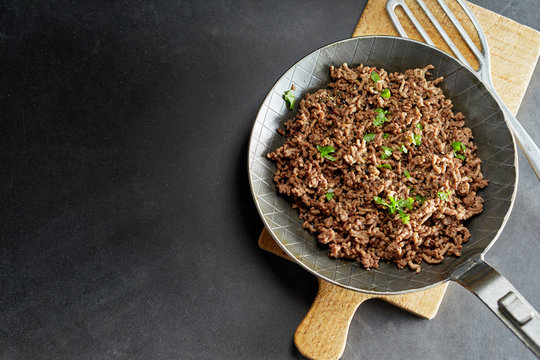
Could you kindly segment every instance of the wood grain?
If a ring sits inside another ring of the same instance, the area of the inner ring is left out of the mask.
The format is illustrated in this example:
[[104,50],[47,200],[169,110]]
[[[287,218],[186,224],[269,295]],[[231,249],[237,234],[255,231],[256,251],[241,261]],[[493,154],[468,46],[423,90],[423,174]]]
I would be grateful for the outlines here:
[[[349,326],[356,310],[363,301],[373,298],[379,298],[423,318],[430,319],[435,316],[446,291],[447,283],[427,290],[403,295],[380,296],[351,291],[319,279],[319,290],[313,304],[308,313],[295,332],[295,345],[302,354],[311,359],[339,359],[345,348]],[[475,5],[468,3],[485,32],[490,49],[491,69],[494,85],[498,93],[512,112],[517,113],[540,54],[540,33],[535,30]],[[398,35],[388,17],[385,8],[386,0],[369,0],[352,36],[373,35]],[[428,7],[447,31],[458,48],[473,67],[477,68],[479,64],[435,1],[428,1]],[[450,53],[449,48],[414,2],[407,0],[407,4],[413,13],[422,24],[438,48]],[[290,260],[286,253],[278,245],[265,228],[259,239],[259,246],[263,249]],[[479,48],[480,44],[472,26],[461,9],[451,1],[446,1]],[[410,38],[421,40],[420,36],[406,20],[398,13],[404,27]]]
[[351,291],[341,287],[333,285],[318,278],[319,289],[313,304],[306,316],[296,330],[294,338],[295,345],[302,354],[311,359],[338,359],[345,349],[349,326],[358,306],[368,299],[378,298],[393,304],[424,318],[432,318],[436,313],[446,290],[447,284],[441,285],[428,290],[404,295],[381,296]]

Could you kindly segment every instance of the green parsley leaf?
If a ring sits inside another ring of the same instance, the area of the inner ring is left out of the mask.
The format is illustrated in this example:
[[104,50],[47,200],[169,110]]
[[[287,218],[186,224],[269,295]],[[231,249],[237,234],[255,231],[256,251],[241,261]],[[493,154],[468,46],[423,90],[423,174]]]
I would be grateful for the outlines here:
[[413,208],[413,204],[414,200],[412,197],[408,197],[410,198],[399,200],[397,200],[396,206],[398,210],[402,211],[406,208],[411,209]]
[[379,126],[383,124],[387,119],[382,113],[379,113],[375,118],[373,121],[374,126]]
[[403,224],[408,224],[410,221],[410,215],[405,213],[400,213],[400,216]]
[[415,195],[415,199],[421,206],[426,200],[427,199],[423,196],[419,194]]
[[367,142],[367,143],[373,141],[376,136],[375,134],[371,133],[364,135],[363,139],[365,139],[363,140]]
[[334,148],[330,145],[325,146],[323,147],[319,145],[316,146],[316,147],[319,152],[321,152],[321,155],[323,155],[327,153],[330,153],[335,152],[335,148]]
[[388,139],[389,138],[389,134],[385,133],[383,135],[383,139]]
[[390,214],[394,214],[397,209],[396,210],[396,206],[397,200],[391,196],[389,196],[390,204],[389,206],[388,204],[389,212]]
[[422,140],[422,136],[420,135],[412,134],[411,138],[412,144],[417,146],[421,145]]
[[329,189],[326,193],[325,195],[328,202],[329,201],[335,196],[333,195],[335,195],[332,189]]
[[333,156],[328,154],[336,152],[335,151],[335,149],[331,146],[330,145],[322,147],[318,145],[316,147],[317,149],[320,153],[321,157],[323,157],[331,161],[335,161],[337,159]]
[[383,153],[381,155],[381,159],[388,159],[392,154],[393,150],[391,148],[384,146],[382,146],[383,150]]
[[335,161],[336,159],[337,158],[331,155],[327,154],[323,156],[325,157],[325,158],[331,161]]
[[409,172],[410,171],[405,170],[404,173],[404,174],[406,178],[410,178],[411,176]]
[[416,124],[416,128],[417,128],[422,130],[423,128],[422,124],[418,123]]
[[382,164],[376,167],[379,168],[383,168],[391,170],[392,168],[393,167],[389,164]]
[[389,214],[394,214],[397,210],[404,224],[408,223],[410,219],[410,215],[406,214],[405,209],[412,209],[413,205],[414,199],[410,197],[406,199],[396,199],[390,195],[389,197],[390,205],[384,200],[377,196],[374,196],[374,200],[378,205],[382,205],[388,208]]
[[453,142],[451,145],[453,149],[454,156],[459,159],[463,161],[464,161],[466,157],[462,154],[458,154],[459,151],[465,152],[466,148],[461,142],[457,141],[458,142]]
[[372,71],[371,75],[371,79],[376,83],[380,80],[380,77],[378,73],[374,71]]
[[404,146],[406,145],[400,145],[402,146],[398,148],[401,152],[406,154],[407,152],[408,154],[408,149]]
[[294,93],[292,89],[287,91],[283,94],[283,98],[286,102],[288,106],[289,110],[293,110],[296,99],[294,95]]
[[449,197],[452,193],[451,189],[450,191],[446,192],[437,192],[437,196],[442,200],[444,201],[448,201],[449,199]]
[[375,126],[379,126],[382,125],[385,121],[389,121],[387,117],[386,118],[386,114],[389,112],[380,108],[378,108],[374,110],[377,114],[374,120],[373,119],[373,123]]
[[453,142],[451,145],[454,151],[457,152],[465,149],[465,147],[461,142],[457,141],[458,142]]
[[382,91],[381,96],[382,97],[386,99],[388,99],[390,96],[391,95],[389,89],[386,89]]

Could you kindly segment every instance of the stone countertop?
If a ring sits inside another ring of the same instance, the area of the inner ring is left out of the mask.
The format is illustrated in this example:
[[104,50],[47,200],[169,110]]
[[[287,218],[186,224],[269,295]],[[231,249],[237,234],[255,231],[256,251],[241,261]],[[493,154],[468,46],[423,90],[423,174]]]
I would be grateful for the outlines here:
[[[248,138],[257,110],[274,81],[296,60],[320,46],[351,35],[367,1],[244,1],[84,2],[57,1],[7,2],[0,6],[0,90],[1,226],[0,237],[0,359],[302,359],[293,344],[293,333],[308,310],[316,292],[316,279],[294,264],[260,250],[256,245],[262,226],[250,194],[246,168]],[[405,358],[456,359],[535,359],[531,352],[471,293],[452,282],[435,319],[425,321],[377,299],[362,304],[353,319],[343,359]],[[539,266],[540,198],[538,181],[520,152],[519,187],[513,212],[499,239],[485,258],[511,281],[536,309],[540,309]],[[474,2],[540,31],[540,20],[536,0]],[[517,117],[538,144],[540,140],[539,108],[540,71],[538,66]]]

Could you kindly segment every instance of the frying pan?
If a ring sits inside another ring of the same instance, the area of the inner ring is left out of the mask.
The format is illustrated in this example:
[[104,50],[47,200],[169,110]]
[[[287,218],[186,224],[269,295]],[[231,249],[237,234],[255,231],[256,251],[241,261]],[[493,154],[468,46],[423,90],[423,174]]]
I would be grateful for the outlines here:
[[[434,47],[413,40],[387,36],[367,36],[343,40],[325,46],[304,57],[283,74],[267,95],[257,115],[250,139],[248,162],[250,186],[257,209],[266,227],[283,250],[300,265],[315,275],[331,283],[356,291],[384,295],[391,295],[422,290],[451,280],[460,284],[478,296],[536,355],[540,358],[540,315],[503,276],[484,261],[484,255],[497,239],[511,212],[517,188],[517,157],[516,146],[501,108],[490,90],[484,85],[479,77],[458,61]],[[302,222],[288,200],[278,194],[273,182],[276,167],[265,155],[283,144],[285,139],[275,131],[294,115],[286,107],[281,95],[294,84],[296,98],[301,98],[307,93],[326,86],[330,82],[329,69],[331,65],[340,66],[344,63],[354,66],[361,64],[383,68],[390,73],[433,64],[432,78],[444,77],[441,86],[447,98],[452,100],[456,112],[460,111],[465,115],[467,127],[472,129],[478,157],[483,161],[482,172],[490,184],[478,193],[484,198],[484,212],[465,222],[472,236],[463,248],[461,257],[449,257],[437,265],[423,264],[419,275],[407,269],[400,270],[393,264],[381,262],[378,269],[365,270],[356,261],[332,259],[326,255],[327,250],[319,245],[315,237],[302,227]]]

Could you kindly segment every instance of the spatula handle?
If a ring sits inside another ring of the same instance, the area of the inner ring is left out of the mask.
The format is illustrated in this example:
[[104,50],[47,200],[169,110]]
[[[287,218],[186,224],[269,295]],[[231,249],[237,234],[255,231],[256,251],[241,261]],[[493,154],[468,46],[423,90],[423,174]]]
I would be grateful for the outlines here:
[[498,95],[497,98],[501,101],[501,105],[511,127],[512,132],[518,144],[521,149],[537,177],[540,181],[540,150],[539,148],[531,137],[522,126],[516,118],[508,108],[504,104]]
[[295,332],[294,341],[297,348],[303,356],[312,359],[322,360],[339,359],[343,353],[346,343],[350,323],[359,305],[364,301],[377,296],[374,295],[356,292],[339,287],[319,279],[319,289],[316,297],[308,313]]

